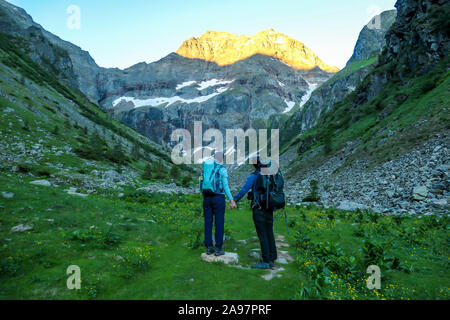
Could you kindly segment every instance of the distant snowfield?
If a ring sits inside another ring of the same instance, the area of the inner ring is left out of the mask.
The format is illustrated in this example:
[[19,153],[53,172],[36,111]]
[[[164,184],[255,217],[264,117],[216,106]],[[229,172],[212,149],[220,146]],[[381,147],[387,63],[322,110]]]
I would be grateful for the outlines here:
[[179,90],[185,87],[191,86],[192,85],[196,83],[196,81],[187,81],[189,82],[185,82],[181,84],[177,85],[176,90]]
[[216,89],[215,92],[208,95],[201,96],[190,99],[185,99],[179,96],[169,97],[160,97],[145,99],[140,99],[132,97],[128,97],[124,96],[117,99],[113,101],[112,105],[115,106],[122,102],[132,102],[135,108],[147,106],[155,107],[165,105],[166,108],[173,104],[178,103],[184,103],[188,104],[195,103],[201,103],[215,97],[228,90],[227,84],[228,85],[235,81],[233,80],[226,80],[212,79],[198,83],[195,81],[188,81],[177,85],[176,90],[179,90],[185,87],[191,86],[195,84],[197,85],[197,90],[201,91],[210,87],[223,86]]
[[176,90],[179,90],[185,87],[188,87],[194,85],[195,83],[197,87],[196,89],[200,91],[201,91],[209,87],[212,87],[220,85],[226,85],[230,84],[235,81],[234,80],[230,80],[210,79],[212,80],[208,80],[198,83],[196,82],[198,81],[190,81],[184,82],[178,85],[177,84]]
[[302,98],[302,100],[300,104],[300,107],[303,107],[308,101],[311,97],[312,93],[317,89],[318,85],[319,84],[314,84],[307,82],[309,86],[309,88],[306,94]]
[[[312,93],[317,89],[318,85],[319,84],[311,83],[307,82],[309,87],[307,92],[306,93],[302,98],[301,102],[300,103],[300,108],[302,108],[308,101],[311,97]],[[287,113],[291,111],[295,105],[295,102],[291,101],[287,101],[285,98],[284,102],[286,103],[287,107],[283,112],[283,113]]]
[[233,80],[229,80],[231,81],[225,80],[212,79],[210,80],[204,81],[197,85],[200,87],[196,88],[200,91],[201,91],[209,87],[212,87],[220,85],[226,85],[230,84],[235,81]]
[[296,103],[293,101],[287,101],[285,98],[284,102],[286,103],[287,107],[283,112],[283,113],[287,113],[293,109]]

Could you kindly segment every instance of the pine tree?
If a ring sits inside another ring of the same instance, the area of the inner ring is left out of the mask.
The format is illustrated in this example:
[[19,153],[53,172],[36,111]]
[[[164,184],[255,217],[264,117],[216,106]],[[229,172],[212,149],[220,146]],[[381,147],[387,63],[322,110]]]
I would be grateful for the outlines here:
[[131,152],[131,157],[136,161],[140,159],[141,158],[140,149],[138,145],[134,144]]
[[150,164],[147,164],[144,170],[144,172],[141,177],[143,178],[141,179],[147,180],[151,180],[152,178],[152,168]]

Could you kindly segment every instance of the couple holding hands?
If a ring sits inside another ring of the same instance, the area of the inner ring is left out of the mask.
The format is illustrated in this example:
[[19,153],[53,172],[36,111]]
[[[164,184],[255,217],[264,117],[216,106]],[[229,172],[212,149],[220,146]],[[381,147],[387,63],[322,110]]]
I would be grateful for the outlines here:
[[[254,224],[260,243],[262,260],[257,264],[251,267],[258,269],[269,269],[274,268],[274,263],[277,258],[277,253],[273,229],[273,209],[262,206],[254,195],[255,195],[257,187],[256,182],[263,166],[270,166],[270,162],[264,164],[258,156],[254,165],[255,170],[248,177],[244,185],[237,195],[233,197],[230,191],[228,183],[228,173],[226,168],[223,164],[224,156],[222,152],[216,152],[213,158],[206,160],[203,164],[202,176],[200,178],[200,187],[203,197],[204,233],[204,243],[207,249],[207,254],[214,254],[218,256],[226,254],[222,248],[224,236],[225,196],[230,200],[230,209],[236,209],[239,201],[249,192],[248,200],[250,198]],[[212,237],[213,221],[215,226],[215,246],[214,246]]]

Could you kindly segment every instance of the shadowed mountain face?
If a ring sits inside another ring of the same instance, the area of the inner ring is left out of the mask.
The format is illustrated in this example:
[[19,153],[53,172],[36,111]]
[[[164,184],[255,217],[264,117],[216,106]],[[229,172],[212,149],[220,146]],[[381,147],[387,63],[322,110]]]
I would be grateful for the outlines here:
[[156,63],[137,65],[126,70],[120,78],[106,79],[102,84],[100,105],[111,112],[122,121],[136,128],[156,141],[163,142],[169,141],[172,130],[176,128],[192,128],[194,121],[202,121],[204,130],[211,128],[222,130],[230,128],[265,128],[265,122],[271,115],[286,113],[296,106],[303,105],[313,89],[328,79],[331,75],[318,68],[307,71],[295,70],[278,60],[268,56],[256,55],[228,66],[219,66],[215,63],[196,59],[187,59],[176,54],[172,54]]

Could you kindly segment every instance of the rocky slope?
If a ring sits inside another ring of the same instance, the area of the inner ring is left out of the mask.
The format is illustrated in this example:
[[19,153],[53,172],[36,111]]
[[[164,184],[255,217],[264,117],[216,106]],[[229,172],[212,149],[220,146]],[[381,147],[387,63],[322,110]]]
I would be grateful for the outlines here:
[[88,52],[69,42],[63,40],[51,33],[47,31],[40,25],[33,21],[32,17],[21,8],[13,5],[4,0],[0,0],[0,31],[9,34],[22,37],[27,40],[27,44],[29,47],[30,57],[36,62],[41,65],[48,71],[55,73],[60,80],[84,93],[92,102],[97,103],[99,96],[96,84],[100,79],[120,73],[119,69],[106,69],[98,66]]
[[[166,149],[121,123],[112,119],[96,105],[89,102],[86,96],[60,82],[52,69],[46,70],[35,61],[45,61],[46,54],[33,47],[37,44],[25,38],[0,33],[0,137],[0,181],[5,182],[4,177],[13,177],[22,183],[30,183],[45,187],[50,186],[63,188],[70,195],[83,197],[89,194],[110,192],[116,195],[122,194],[125,190],[141,188],[167,192],[193,192],[188,188],[182,188],[170,182],[180,183],[179,177],[173,180],[169,172],[173,165]],[[145,165],[151,166],[153,177],[147,174],[146,179],[141,178]],[[184,170],[182,174],[190,179],[184,184],[188,187],[193,170]],[[155,172],[158,172],[158,183],[155,184]],[[3,182],[1,188],[9,188]],[[49,45],[44,41],[43,46]]]
[[[307,172],[301,176],[301,180],[291,180],[287,192],[288,200],[293,204],[301,203],[304,198],[310,193],[310,180],[319,180],[319,203],[327,207],[334,207],[346,210],[368,210],[388,214],[420,214],[443,213],[447,212],[450,199],[450,153],[448,136],[439,136],[439,137],[410,152],[406,153],[395,159],[378,166],[370,167],[368,162],[363,160],[356,161],[350,166],[345,166],[345,160],[352,151],[355,143],[350,144],[338,154],[328,159],[319,168]],[[315,157],[314,153],[309,156]]]
[[220,66],[233,64],[237,62],[248,58],[256,54],[266,55],[277,59],[298,70],[310,70],[318,67],[323,70],[330,73],[334,73],[340,70],[336,67],[330,66],[325,63],[313,52],[302,43],[283,34],[279,33],[272,29],[269,29],[258,33],[252,36],[240,35],[239,36],[228,32],[208,31],[199,38],[193,38],[186,40],[176,52],[183,57],[200,59],[217,63]]
[[341,100],[356,89],[361,82],[374,67],[376,64],[377,58],[385,44],[385,36],[387,31],[393,23],[396,16],[396,10],[390,10],[382,13],[374,17],[369,24],[364,27],[360,33],[352,56],[348,62],[345,68],[336,74],[329,80],[313,92],[310,98],[303,108],[299,108],[285,123],[281,124],[283,130],[282,143],[286,143],[291,139],[299,134],[303,133],[314,126],[321,115],[332,110],[336,102]]

